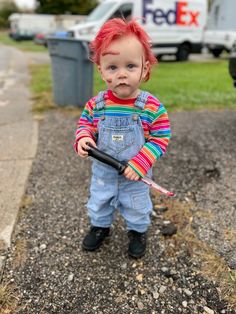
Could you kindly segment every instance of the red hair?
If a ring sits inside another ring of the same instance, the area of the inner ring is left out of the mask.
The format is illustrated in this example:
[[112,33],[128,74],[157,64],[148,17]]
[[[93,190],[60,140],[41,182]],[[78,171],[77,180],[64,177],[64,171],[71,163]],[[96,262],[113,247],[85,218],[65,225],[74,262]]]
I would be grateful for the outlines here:
[[[126,21],[120,18],[113,18],[115,19],[108,20],[101,28],[97,34],[94,40],[90,43],[90,47],[92,54],[92,61],[98,65],[100,65],[100,58],[102,54],[113,41],[121,37],[125,36],[134,35],[138,39],[141,44],[143,48],[145,57],[145,61],[149,61],[151,66],[158,62],[151,49],[151,45],[149,37],[142,27],[134,20]],[[150,75],[151,67],[150,67],[145,78],[145,82],[149,79]]]

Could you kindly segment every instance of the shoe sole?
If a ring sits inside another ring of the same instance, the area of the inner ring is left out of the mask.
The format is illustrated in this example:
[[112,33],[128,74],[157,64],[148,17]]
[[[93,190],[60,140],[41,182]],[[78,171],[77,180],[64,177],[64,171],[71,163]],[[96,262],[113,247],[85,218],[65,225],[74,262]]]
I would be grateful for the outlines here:
[[94,251],[98,249],[102,244],[102,243],[98,245],[95,247],[90,248],[92,247],[88,247],[83,244],[82,243],[82,248],[87,251]]
[[134,254],[130,252],[128,252],[128,255],[133,258],[137,259],[143,257],[144,256],[146,252],[144,251],[143,253],[139,254]]

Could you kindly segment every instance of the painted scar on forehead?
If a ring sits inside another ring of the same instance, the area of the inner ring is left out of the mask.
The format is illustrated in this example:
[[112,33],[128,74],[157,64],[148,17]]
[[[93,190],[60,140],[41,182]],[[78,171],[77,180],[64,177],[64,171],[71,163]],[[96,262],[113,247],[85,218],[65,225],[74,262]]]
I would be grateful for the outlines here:
[[106,51],[102,53],[102,56],[108,55],[109,54],[113,55],[117,55],[121,54],[118,52],[110,51]]
[[107,84],[108,83],[112,83],[112,79],[106,79]]

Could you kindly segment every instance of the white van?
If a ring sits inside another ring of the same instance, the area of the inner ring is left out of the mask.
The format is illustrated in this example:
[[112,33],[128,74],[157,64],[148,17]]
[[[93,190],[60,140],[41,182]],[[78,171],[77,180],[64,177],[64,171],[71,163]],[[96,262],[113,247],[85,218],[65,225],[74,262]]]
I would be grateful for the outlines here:
[[77,24],[84,19],[84,16],[74,15],[62,15],[40,14],[18,13],[14,13],[9,16],[10,26],[10,31],[9,36],[16,40],[33,39],[36,34],[41,33],[45,33],[45,34],[54,32],[58,30],[63,30],[76,24]]
[[33,39],[34,35],[38,33],[39,32],[44,32],[49,30],[47,29],[55,30],[55,25],[54,16],[52,15],[44,15],[28,14],[18,13],[14,13],[9,16],[10,26],[10,34],[9,32],[10,37],[11,37],[16,40],[20,40]]
[[215,57],[219,57],[221,53],[225,50],[225,51],[230,52],[233,46],[233,44],[236,39],[236,0],[213,0],[211,5],[208,19],[207,23],[207,27],[204,36],[204,44],[210,51]]
[[206,24],[207,4],[207,0],[186,0],[182,1],[166,0],[104,0],[95,8],[87,18],[85,22],[74,26],[69,29],[69,36],[88,41],[92,40],[99,29],[107,20],[116,17],[133,18],[137,18],[139,23],[142,25],[149,35],[152,41],[154,53],[159,56],[167,54],[175,54],[178,61],[183,61],[188,59],[189,53],[194,52],[201,52],[203,40],[203,32]]

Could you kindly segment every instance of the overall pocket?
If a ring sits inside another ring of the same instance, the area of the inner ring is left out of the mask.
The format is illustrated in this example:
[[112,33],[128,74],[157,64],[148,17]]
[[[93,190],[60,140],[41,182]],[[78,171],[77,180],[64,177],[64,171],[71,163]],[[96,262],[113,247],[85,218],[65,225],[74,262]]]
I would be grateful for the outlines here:
[[105,152],[109,154],[116,155],[124,151],[135,143],[135,132],[133,127],[121,128],[117,128],[115,129],[103,126],[100,130],[99,132],[98,141],[98,148]]

